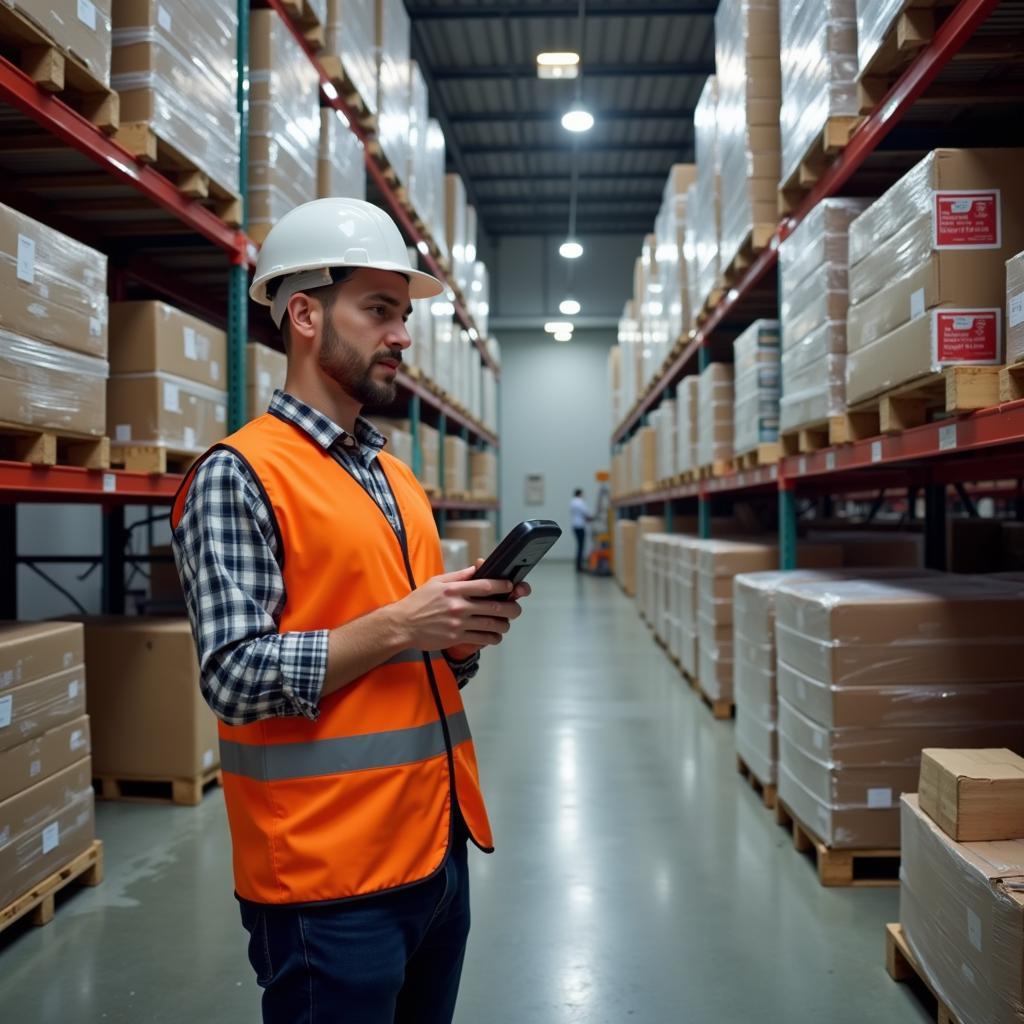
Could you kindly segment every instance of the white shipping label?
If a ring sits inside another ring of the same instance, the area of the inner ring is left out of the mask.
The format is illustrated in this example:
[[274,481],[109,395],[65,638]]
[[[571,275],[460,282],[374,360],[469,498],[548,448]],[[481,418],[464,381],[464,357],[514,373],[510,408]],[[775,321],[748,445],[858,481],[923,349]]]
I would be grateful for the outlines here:
[[272,385],[271,374],[267,371],[260,371],[258,375],[259,389],[262,392],[266,392],[270,390]]
[[53,822],[42,831],[42,852],[45,855],[58,847],[60,842],[59,822]]
[[911,320],[916,319],[924,315],[925,311],[925,294],[924,289],[919,289],[911,294],[910,301],[910,310]]
[[196,437],[194,428],[186,426],[184,429],[184,446],[188,449],[196,448]]
[[75,652],[67,651],[63,653],[62,660],[63,668],[66,669],[70,668],[75,662]]
[[956,424],[950,424],[940,428],[938,438],[940,451],[954,450],[957,446],[957,428]]
[[1010,297],[1008,303],[1008,319],[1010,328],[1015,328],[1024,323],[1024,292]]
[[68,685],[68,698],[73,700],[78,698],[80,687],[80,682],[77,680],[71,680]]
[[97,13],[95,5],[89,0],[77,0],[77,18],[90,29],[95,31],[97,24]]
[[867,792],[868,803],[868,807],[872,809],[892,808],[892,788],[869,788]]
[[40,759],[31,760],[30,767],[30,777],[34,778],[42,772],[42,763]]
[[806,457],[801,456],[798,463],[798,473],[801,475],[805,475],[807,472],[807,461]]
[[974,947],[980,952],[982,951],[982,936],[981,921],[978,915],[971,909],[967,907],[967,931],[969,940]]
[[826,468],[828,472],[834,472],[836,468],[836,456],[835,452],[828,452],[826,455]]
[[204,770],[212,767],[215,761],[215,755],[213,749],[209,749],[203,752],[202,762]]
[[13,708],[13,696],[7,696],[0,699],[0,728],[5,728],[10,726],[12,718]]
[[190,360],[197,360],[198,356],[195,329],[186,325],[183,330],[184,356]]
[[215,407],[215,418],[217,423],[222,424],[226,422],[226,407],[222,404],[217,404]]
[[220,363],[214,359],[210,364],[211,375],[214,380],[219,382],[220,378]]
[[178,386],[169,382],[164,382],[163,387],[163,404],[165,411],[176,413],[181,413],[180,398],[180,391]]
[[113,473],[105,473],[103,476],[103,491],[107,493],[114,493],[117,489],[117,476]]
[[99,337],[102,332],[102,321],[97,317],[90,317],[89,322],[89,332],[92,337]]
[[130,442],[132,438],[132,426],[129,424],[117,424],[115,427],[115,439],[119,442]]
[[77,751],[85,746],[85,736],[83,730],[73,730],[70,737],[70,742],[69,746],[72,751]]
[[171,15],[167,9],[162,5],[158,5],[157,12],[157,18],[159,26],[166,31],[170,32],[172,27]]
[[882,461],[883,453],[882,441],[874,441],[871,446],[871,461],[874,463]]
[[34,284],[35,255],[36,245],[35,240],[25,235],[18,234],[16,277],[27,284]]

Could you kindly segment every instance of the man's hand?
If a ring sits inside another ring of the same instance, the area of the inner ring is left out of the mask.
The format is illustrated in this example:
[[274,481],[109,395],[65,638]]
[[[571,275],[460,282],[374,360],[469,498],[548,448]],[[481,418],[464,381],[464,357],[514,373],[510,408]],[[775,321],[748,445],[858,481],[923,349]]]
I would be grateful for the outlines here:
[[[465,645],[457,645],[447,649],[448,656],[455,662],[465,661],[480,651],[483,645],[477,644],[467,644]],[[506,604],[515,603],[531,595],[532,589],[529,584],[519,583],[513,589]],[[474,572],[484,564],[484,559],[478,559],[475,565]],[[501,642],[501,636],[497,637],[496,644]]]

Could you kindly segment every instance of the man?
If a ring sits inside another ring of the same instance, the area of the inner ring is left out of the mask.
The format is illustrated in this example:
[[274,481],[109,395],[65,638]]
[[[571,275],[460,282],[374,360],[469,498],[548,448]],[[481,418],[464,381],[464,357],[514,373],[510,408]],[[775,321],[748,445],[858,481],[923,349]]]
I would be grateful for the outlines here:
[[267,411],[206,454],[184,480],[173,509],[174,549],[199,654],[203,694],[219,719],[224,791],[232,838],[235,885],[267,1024],[449,1022],[453,1014],[468,930],[467,837],[489,853],[492,841],[460,689],[475,672],[481,648],[501,642],[530,588],[474,579],[472,568],[446,575],[430,502],[409,469],[383,451],[384,439],[360,414],[363,407],[394,400],[396,372],[411,341],[404,325],[413,300],[441,293],[441,282],[410,267],[405,244],[391,218],[366,202],[327,198],[294,209],[273,228],[260,253],[250,295],[270,309],[288,354],[287,382]]
[[594,518],[590,513],[584,498],[582,489],[576,489],[570,505],[570,512],[571,524],[576,541],[576,572],[582,572],[584,568],[583,561],[587,526]]

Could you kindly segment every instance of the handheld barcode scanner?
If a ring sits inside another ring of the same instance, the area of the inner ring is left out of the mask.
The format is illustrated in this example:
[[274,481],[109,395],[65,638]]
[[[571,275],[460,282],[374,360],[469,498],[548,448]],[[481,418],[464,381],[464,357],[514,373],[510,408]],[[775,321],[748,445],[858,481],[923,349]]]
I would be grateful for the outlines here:
[[[562,531],[556,522],[546,520],[530,520],[518,524],[498,545],[474,575],[474,579],[498,579],[510,581],[513,585],[522,582],[561,536]],[[500,600],[507,600],[509,595],[505,595]]]

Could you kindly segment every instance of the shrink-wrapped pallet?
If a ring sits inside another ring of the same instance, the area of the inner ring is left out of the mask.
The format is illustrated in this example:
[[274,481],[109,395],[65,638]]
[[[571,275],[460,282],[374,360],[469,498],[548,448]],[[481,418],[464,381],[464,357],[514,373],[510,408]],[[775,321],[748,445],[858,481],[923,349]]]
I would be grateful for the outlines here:
[[410,151],[410,89],[412,66],[410,54],[411,38],[411,23],[402,0],[376,0],[376,34],[378,89],[377,135],[381,150],[402,184],[408,186],[408,178]]
[[485,427],[494,434],[498,434],[498,382],[493,370],[488,366],[483,366],[481,372],[481,396],[482,418]]
[[287,358],[284,353],[258,343],[248,343],[247,348],[246,366],[247,384],[246,409],[250,419],[261,415],[267,411],[275,390],[284,388],[287,372]]
[[323,108],[320,112],[321,121],[318,166],[318,179],[317,192],[318,198],[343,197],[366,200],[366,174],[363,143],[350,128],[342,115],[333,109]]
[[377,83],[375,6],[365,0],[327,0],[327,17],[325,31],[325,53],[339,60],[343,74],[360,98],[368,113],[373,114],[377,112]]
[[698,418],[700,378],[696,375],[691,375],[684,378],[677,389],[677,417],[676,473],[683,474],[694,471],[699,467],[698,434]]
[[[137,133],[151,131],[174,156],[170,163],[185,164],[205,174],[225,193],[237,196],[239,184],[240,119],[237,110],[237,5],[235,0],[182,0],[172,5],[153,0],[118,0],[113,9],[113,48],[111,58],[111,86],[119,93],[121,132],[137,146]],[[258,12],[273,18],[287,36],[288,29],[274,12]]]
[[676,402],[666,398],[649,417],[650,422],[656,433],[656,455],[655,482],[661,482],[673,476],[675,471],[676,422]]
[[424,205],[424,210],[417,209],[442,255],[447,259],[450,251],[446,228],[445,194],[446,160],[446,142],[440,123],[431,117],[427,122],[425,151],[419,172]]
[[769,444],[778,441],[780,386],[779,322],[775,320],[757,320],[734,341],[734,448],[739,455],[754,451],[762,444]]
[[319,80],[315,69],[281,17],[273,10],[256,10],[251,15],[249,161],[249,214],[250,232],[258,240],[265,237],[274,223],[293,208],[317,197],[317,176],[321,123],[318,95]]
[[478,331],[481,335],[486,336],[488,332],[490,304],[490,280],[486,265],[482,261],[476,260],[472,265],[469,272],[468,288],[466,296],[468,311],[475,324]]
[[[57,45],[61,52],[83,67],[94,81],[105,86],[110,86],[112,31],[111,8],[113,0],[46,0],[45,4],[34,0],[5,0],[7,6],[11,7],[38,27],[46,37]],[[65,71],[65,81],[73,77]]]
[[701,373],[699,379],[698,436],[698,462],[700,467],[712,467],[716,464],[728,463],[734,457],[734,399],[733,366],[725,363],[711,363]]
[[694,109],[694,132],[697,173],[695,200],[693,207],[694,258],[696,269],[696,311],[700,311],[716,289],[721,270],[720,247],[721,215],[721,163],[718,118],[719,87],[715,76],[709,76]]
[[691,325],[693,317],[691,307],[687,265],[684,259],[685,229],[687,213],[687,192],[696,180],[696,166],[692,164],[676,164],[671,170],[663,190],[662,204],[655,223],[657,275],[663,309],[668,345],[672,346]]

